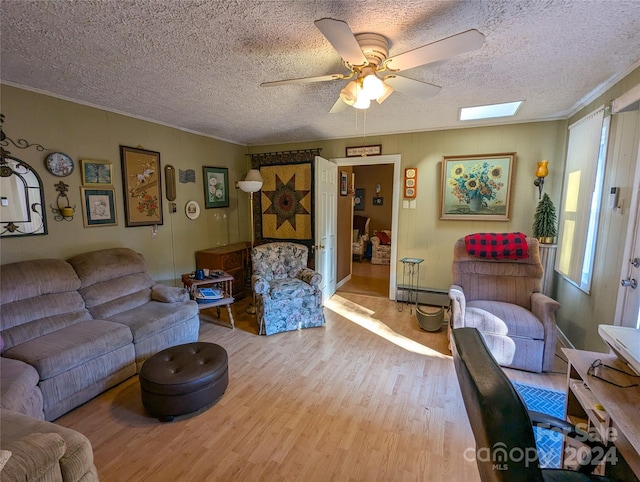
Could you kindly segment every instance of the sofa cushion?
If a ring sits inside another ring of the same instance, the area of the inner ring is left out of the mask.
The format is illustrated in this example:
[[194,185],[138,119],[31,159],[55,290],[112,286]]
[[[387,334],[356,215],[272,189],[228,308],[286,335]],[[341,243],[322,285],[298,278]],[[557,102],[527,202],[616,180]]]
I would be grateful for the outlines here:
[[0,357],[0,407],[4,409],[10,409],[40,419],[44,419],[43,406],[43,395],[38,387],[39,375],[35,368],[21,361],[4,357]]
[[310,295],[314,295],[315,289],[309,284],[297,278],[287,278],[283,279],[278,279],[270,281],[270,290],[269,294],[273,300],[298,298]]
[[147,303],[130,310],[121,312],[110,317],[109,320],[113,322],[120,323],[127,326],[133,335],[133,342],[137,343],[147,338],[158,334],[178,324],[197,316],[198,312],[198,306],[194,301],[190,301],[179,303],[167,303],[151,301]]
[[4,351],[3,356],[20,360],[34,367],[38,371],[40,380],[45,380],[82,364],[96,357],[132,342],[131,332],[120,324],[102,320],[89,320],[56,331],[8,349]]
[[0,312],[0,327],[6,349],[79,322],[92,319],[85,307],[84,301],[77,290],[80,286],[80,281],[72,267],[62,260],[50,259],[24,261],[0,266],[0,275],[2,282],[0,289],[0,298],[2,305]]
[[465,326],[472,326],[484,333],[490,333],[514,337],[529,338],[539,340],[544,340],[544,328],[541,322],[529,311],[517,305],[503,302],[482,300],[476,300],[474,301],[468,301],[465,316]]
[[156,284],[146,271],[143,255],[127,248],[114,248],[89,252],[68,259],[69,264],[75,269],[81,281],[81,287],[79,291],[93,317],[97,319],[110,319],[117,314],[126,312],[145,304],[151,300],[151,288]]
[[32,480],[52,482],[64,480],[61,473],[60,460],[67,448],[64,440],[58,433],[30,433],[4,446],[11,455],[1,473],[3,480],[19,481],[23,480],[28,481]]
[[[48,439],[46,444],[42,441],[42,446],[54,448],[49,443],[59,446],[59,436],[63,441],[64,451],[59,460],[59,466],[63,481],[76,481],[80,480],[87,481],[98,480],[97,472],[94,463],[92,446],[88,438],[77,431],[52,423],[39,420],[8,410],[0,410],[0,423],[2,427],[2,448],[12,450],[7,447],[24,437],[32,441],[41,437],[46,433]],[[34,451],[30,449],[29,456],[33,457]],[[4,470],[10,465],[12,456]],[[26,480],[40,480],[30,478]]]

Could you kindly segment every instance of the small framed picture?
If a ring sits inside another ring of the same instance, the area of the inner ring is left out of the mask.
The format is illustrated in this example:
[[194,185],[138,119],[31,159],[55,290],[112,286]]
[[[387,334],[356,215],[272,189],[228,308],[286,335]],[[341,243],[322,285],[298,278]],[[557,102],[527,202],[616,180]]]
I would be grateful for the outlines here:
[[229,193],[228,172],[228,168],[209,167],[203,166],[204,188],[205,208],[214,208],[229,207]]
[[356,190],[355,188],[354,205],[354,210],[357,211],[363,211],[365,208],[364,203],[365,189],[363,188],[357,188]]
[[340,175],[340,195],[345,197],[348,193],[348,177],[347,172],[341,170]]
[[382,206],[383,204],[383,197],[373,197],[373,205],[376,206]]
[[82,185],[87,186],[98,186],[113,185],[113,164],[108,161],[86,160],[81,160],[81,167]]
[[117,222],[115,200],[114,187],[92,188],[80,187],[83,207],[83,215],[84,227],[111,226],[116,226]]

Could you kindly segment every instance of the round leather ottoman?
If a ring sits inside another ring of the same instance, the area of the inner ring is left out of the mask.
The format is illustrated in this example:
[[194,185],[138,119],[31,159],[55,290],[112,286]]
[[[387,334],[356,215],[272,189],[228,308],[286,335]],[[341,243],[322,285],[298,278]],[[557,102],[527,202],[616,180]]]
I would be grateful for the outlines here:
[[228,385],[228,358],[226,350],[217,344],[202,342],[195,342],[167,348],[150,357],[144,362],[139,374],[141,389],[142,403],[147,410],[162,421],[171,421],[175,416],[190,413],[211,404],[222,396]]

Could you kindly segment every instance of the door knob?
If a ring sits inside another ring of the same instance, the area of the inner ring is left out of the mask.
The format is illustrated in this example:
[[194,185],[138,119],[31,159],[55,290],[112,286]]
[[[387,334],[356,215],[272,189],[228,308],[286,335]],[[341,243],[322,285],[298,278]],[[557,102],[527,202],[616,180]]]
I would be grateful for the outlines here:
[[640,258],[636,257],[631,261],[631,265],[635,267],[636,268],[640,267]]
[[632,278],[630,279],[625,279],[621,280],[621,285],[624,287],[631,287],[632,289],[636,289],[638,285],[637,280]]

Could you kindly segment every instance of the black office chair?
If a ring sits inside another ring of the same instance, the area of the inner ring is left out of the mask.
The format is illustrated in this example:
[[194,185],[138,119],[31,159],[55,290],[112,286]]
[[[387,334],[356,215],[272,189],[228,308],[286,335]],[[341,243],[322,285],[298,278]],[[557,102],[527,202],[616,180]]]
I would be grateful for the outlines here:
[[[565,421],[552,416],[528,410],[508,378],[491,355],[479,331],[475,328],[460,328],[452,330],[452,350],[455,368],[464,402],[476,443],[476,460],[482,482],[564,481],[608,481],[612,479],[591,474],[606,451],[605,447],[591,436]],[[591,449],[591,457],[581,461],[575,471],[566,469],[540,469],[533,428],[534,424],[552,429],[579,440]]]

